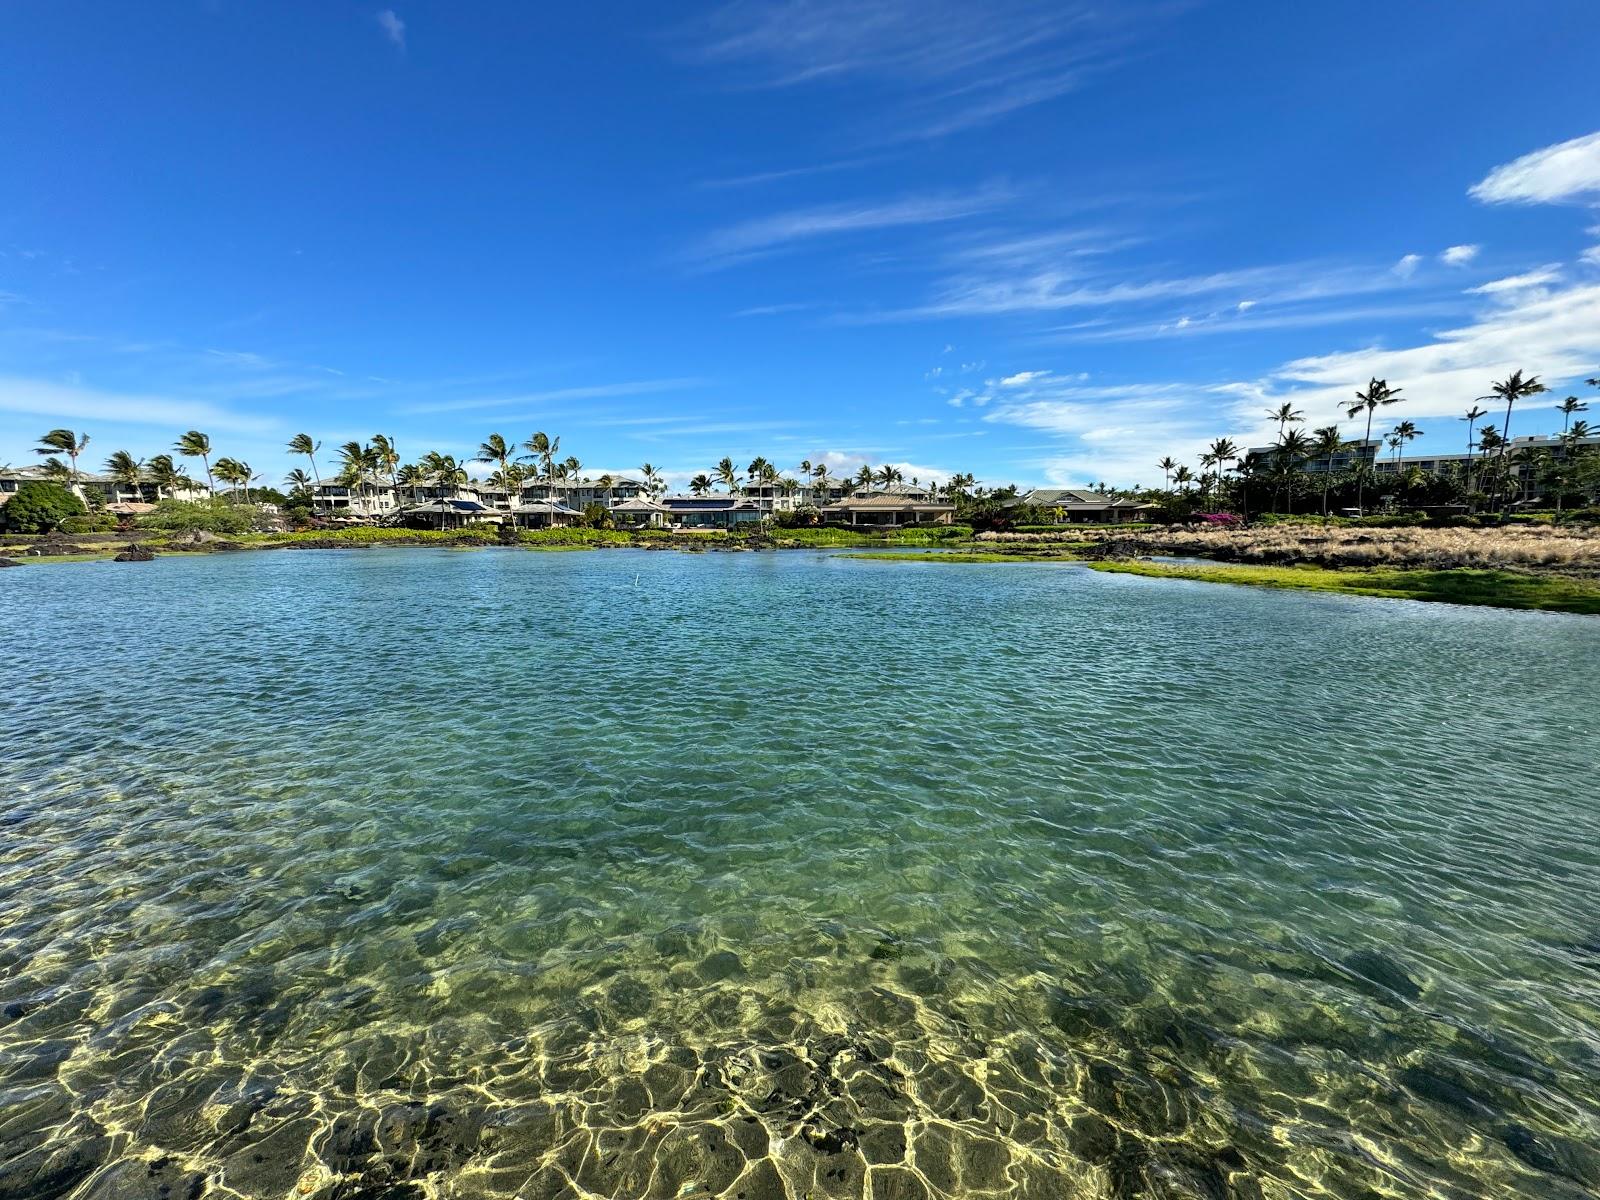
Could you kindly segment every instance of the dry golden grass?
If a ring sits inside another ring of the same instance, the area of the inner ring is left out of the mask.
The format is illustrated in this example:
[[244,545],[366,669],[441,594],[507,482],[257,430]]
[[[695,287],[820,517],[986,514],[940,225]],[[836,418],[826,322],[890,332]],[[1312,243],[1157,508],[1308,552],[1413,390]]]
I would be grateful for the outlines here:
[[1126,543],[1130,553],[1205,557],[1229,561],[1269,564],[1308,563],[1330,567],[1498,568],[1549,571],[1582,576],[1600,575],[1600,530],[1590,527],[1510,526],[1486,529],[1362,528],[1324,528],[1312,526],[1278,526],[1243,530],[1177,529],[1066,531],[1059,534],[983,534],[978,540],[1017,545],[1060,540],[1102,543]]

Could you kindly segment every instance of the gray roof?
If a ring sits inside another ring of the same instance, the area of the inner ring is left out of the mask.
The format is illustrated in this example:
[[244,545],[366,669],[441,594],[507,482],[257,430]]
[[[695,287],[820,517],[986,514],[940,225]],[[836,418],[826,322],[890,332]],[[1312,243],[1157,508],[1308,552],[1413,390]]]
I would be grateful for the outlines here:
[[875,495],[849,497],[825,506],[824,512],[844,512],[854,510],[880,510],[891,511],[912,510],[919,511],[954,512],[954,504],[918,499],[913,497]]
[[444,499],[413,506],[405,506],[400,510],[403,514],[416,513],[451,513],[468,515],[491,511],[485,506],[475,500],[453,499]]
[[666,506],[647,496],[641,496],[616,504],[610,511],[624,513],[646,513],[667,512]]
[[705,511],[722,509],[731,510],[751,510],[758,509],[757,505],[739,496],[726,494],[690,495],[679,495],[664,496],[660,502],[669,510],[675,508],[694,509]]
[[902,483],[885,484],[870,483],[857,486],[855,494],[862,496],[892,496],[916,498],[925,498],[931,495],[930,489],[917,485]]
[[537,500],[519,504],[510,510],[513,514],[524,515],[560,515],[579,516],[578,512],[557,501],[545,500]]
[[1019,497],[1015,503],[1041,507],[1058,507],[1073,511],[1088,511],[1115,508],[1138,508],[1155,506],[1132,499],[1119,499],[1097,492],[1074,489],[1040,489],[1036,488]]

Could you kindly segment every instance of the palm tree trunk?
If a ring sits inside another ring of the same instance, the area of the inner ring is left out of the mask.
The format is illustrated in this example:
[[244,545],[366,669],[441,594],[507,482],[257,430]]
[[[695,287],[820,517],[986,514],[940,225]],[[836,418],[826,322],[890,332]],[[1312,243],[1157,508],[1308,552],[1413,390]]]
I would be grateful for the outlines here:
[[1502,432],[1502,443],[1500,448],[1499,457],[1501,469],[1496,482],[1495,502],[1493,507],[1499,508],[1500,493],[1506,475],[1505,462],[1510,443],[1509,434],[1509,425],[1514,399],[1508,399],[1507,409]]
[[313,468],[313,476],[317,491],[320,495],[320,475],[315,460],[314,455],[308,455],[308,459]]
[[[1358,513],[1364,517],[1364,487],[1366,463],[1365,454],[1367,443],[1370,443],[1370,435],[1374,409],[1369,407],[1360,465],[1358,472]],[[1370,394],[1373,389],[1368,389]]]

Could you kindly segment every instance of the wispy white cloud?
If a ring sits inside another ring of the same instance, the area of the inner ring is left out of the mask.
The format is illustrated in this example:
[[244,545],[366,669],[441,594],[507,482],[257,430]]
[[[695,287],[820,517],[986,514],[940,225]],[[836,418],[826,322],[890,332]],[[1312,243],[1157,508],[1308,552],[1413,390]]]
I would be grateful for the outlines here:
[[1476,259],[1480,251],[1480,247],[1475,244],[1462,244],[1449,247],[1440,254],[1440,260],[1445,264],[1451,266],[1464,266]]
[[1414,275],[1422,260],[1420,255],[1413,253],[1408,253],[1396,262],[1392,268],[1393,273],[1403,279],[1408,279]]
[[982,409],[981,421],[1031,430],[1046,439],[1038,459],[1024,463],[1064,486],[1104,480],[1122,484],[1151,481],[1157,458],[1170,453],[1190,463],[1213,437],[1229,436],[1245,444],[1266,445],[1274,431],[1265,412],[1286,400],[1305,413],[1307,426],[1349,422],[1344,410],[1370,376],[1383,377],[1404,391],[1405,403],[1394,411],[1405,419],[1454,418],[1487,392],[1491,382],[1519,369],[1541,377],[1553,394],[1519,406],[1519,411],[1552,405],[1568,385],[1600,372],[1600,283],[1561,286],[1558,278],[1540,284],[1481,293],[1474,318],[1413,345],[1394,348],[1373,346],[1294,359],[1260,377],[1205,384],[1166,382],[1098,383],[1035,369],[1026,386],[1010,390],[994,384],[950,398],[949,403],[965,410]]
[[1170,277],[1122,275],[1105,268],[1091,272],[1073,266],[1051,265],[1023,271],[963,271],[949,276],[937,285],[932,299],[918,306],[881,312],[849,314],[840,319],[854,324],[1014,314],[1044,314],[1084,308],[1110,308],[1215,296],[1248,299],[1250,303],[1294,303],[1381,292],[1403,285],[1389,270],[1311,262],[1302,262]]
[[837,86],[852,83],[871,88],[878,99],[869,111],[885,115],[890,127],[876,131],[879,139],[932,138],[978,127],[1058,97],[1082,85],[1089,74],[1120,62],[1130,44],[1171,6],[1145,9],[1137,23],[1112,11],[1066,0],[1003,0],[972,6],[953,0],[740,0],[722,7],[686,30],[694,61],[729,68],[738,84],[760,87]]
[[75,381],[67,382],[20,377],[0,377],[0,410],[57,419],[98,421],[110,424],[178,429],[195,428],[252,434],[264,433],[278,427],[272,418],[235,413],[212,402],[155,394],[104,390]]
[[780,315],[812,309],[816,306],[808,302],[792,302],[776,304],[755,306],[736,311],[732,315],[738,318],[760,317]]
[[1288,399],[1306,410],[1309,423],[1338,418],[1353,391],[1374,374],[1406,389],[1405,417],[1455,416],[1488,390],[1487,383],[1520,368],[1550,384],[1587,377],[1600,368],[1600,283],[1556,289],[1537,288],[1493,294],[1494,306],[1470,323],[1441,332],[1425,344],[1393,349],[1374,347],[1299,359],[1285,365],[1257,387],[1260,395],[1273,400]]
[[407,406],[398,411],[409,414],[435,413],[529,406],[556,402],[642,395],[682,390],[705,384],[705,380],[696,378],[665,378],[579,386],[526,392],[508,396],[489,396]]
[[881,162],[886,156],[879,154],[862,156],[819,163],[703,180],[698,186],[708,189],[721,189],[753,187],[798,178],[844,171]]
[[1471,294],[1494,295],[1515,292],[1520,292],[1549,285],[1560,281],[1562,274],[1560,264],[1549,264],[1528,272],[1490,281],[1467,290]]
[[375,17],[376,22],[383,34],[394,45],[403,51],[406,47],[406,22],[392,9],[385,9],[378,12]]
[[1047,371],[1036,371],[1031,370],[1014,373],[999,380],[999,387],[1012,388],[1022,387],[1046,377],[1051,373]]
[[1497,167],[1470,189],[1469,195],[1488,203],[1558,203],[1600,193],[1600,131],[1537,150]]
[[836,204],[793,210],[743,221],[705,237],[690,249],[684,259],[703,268],[718,268],[783,250],[798,243],[868,231],[946,223],[991,210],[1010,198],[1005,190],[993,188],[969,194],[912,196],[891,200]]

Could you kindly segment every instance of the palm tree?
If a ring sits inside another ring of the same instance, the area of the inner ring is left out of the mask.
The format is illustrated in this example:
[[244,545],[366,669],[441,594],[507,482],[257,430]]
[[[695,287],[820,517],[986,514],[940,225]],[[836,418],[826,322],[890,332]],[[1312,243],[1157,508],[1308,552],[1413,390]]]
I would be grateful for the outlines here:
[[614,486],[614,478],[608,473],[603,473],[596,481],[596,487],[604,498],[603,502],[607,509],[611,507],[613,498],[612,493]]
[[48,478],[53,481],[68,485],[72,484],[74,478],[73,469],[59,458],[51,456],[47,458],[42,465],[43,470]]
[[444,504],[447,499],[453,499],[461,486],[467,482],[467,474],[464,467],[452,456],[430,451],[422,459],[421,466],[433,480],[438,489],[441,508],[439,516],[439,529],[445,529],[445,517]]
[[1398,464],[1399,452],[1410,442],[1423,434],[1411,420],[1398,422],[1390,436],[1391,443],[1397,447],[1396,460],[1396,469],[1398,472]]
[[738,487],[738,480],[733,461],[729,456],[720,460],[715,469],[715,475],[718,483],[727,488],[730,494],[736,491]]
[[232,485],[236,491],[242,492],[248,504],[248,484],[251,477],[249,467],[241,461],[230,457],[219,458],[214,470],[215,477]]
[[768,471],[773,469],[766,457],[759,456],[752,460],[746,469],[747,478],[753,481],[760,481],[765,479]]
[[1279,437],[1280,443],[1284,435],[1286,425],[1291,422],[1300,422],[1303,418],[1303,413],[1294,409],[1292,403],[1284,402],[1276,410],[1268,410],[1269,419],[1277,421],[1279,425]]
[[488,480],[489,484],[506,492],[508,500],[508,507],[514,509],[520,501],[521,488],[526,476],[526,470],[522,465],[515,462],[509,462],[505,466],[491,474]]
[[316,486],[320,489],[320,475],[314,455],[320,450],[321,442],[314,442],[308,433],[298,433],[291,438],[287,445],[288,452],[306,456],[312,468],[312,476]]
[[1281,485],[1289,490],[1289,508],[1292,513],[1293,503],[1292,485],[1298,475],[1300,466],[1314,450],[1314,443],[1300,430],[1292,430],[1283,434],[1274,447],[1274,514],[1277,509],[1277,496]]
[[1371,377],[1366,392],[1356,392],[1356,403],[1346,406],[1346,417],[1354,418],[1361,412],[1366,412],[1366,430],[1362,446],[1362,454],[1358,463],[1358,511],[1364,512],[1364,486],[1369,465],[1365,453],[1365,447],[1371,440],[1371,430],[1373,415],[1378,409],[1400,402],[1399,393],[1404,389],[1398,388],[1391,389],[1386,381]]
[[158,502],[162,497],[163,492],[174,493],[188,484],[187,476],[177,467],[171,455],[161,454],[152,457],[147,465],[147,475],[156,486]]
[[1185,491],[1188,485],[1194,478],[1192,471],[1186,464],[1179,464],[1173,475],[1173,480],[1179,491]]
[[411,489],[413,505],[417,504],[420,498],[419,489],[426,480],[426,471],[418,464],[406,464],[400,468],[397,474],[397,484],[401,487]]
[[383,434],[375,434],[372,440],[373,459],[375,468],[388,475],[392,489],[396,494],[397,502],[399,489],[398,472],[401,461],[396,442]]
[[1495,493],[1498,493],[1498,476],[1503,465],[1497,455],[1504,442],[1497,428],[1491,425],[1485,425],[1480,429],[1477,442],[1480,460],[1494,458],[1493,462],[1487,462],[1483,469],[1480,491],[1488,491],[1492,484]]
[[694,476],[689,483],[690,492],[697,496],[703,496],[709,493],[713,486],[712,481],[708,475],[701,473]]
[[1560,472],[1557,476],[1557,495],[1556,518],[1558,524],[1562,513],[1568,468],[1578,459],[1583,449],[1583,443],[1593,434],[1587,422],[1580,420],[1563,432],[1562,439],[1563,457]]
[[[1218,467],[1218,460],[1216,456],[1208,451],[1203,453],[1199,457],[1199,463],[1201,468],[1200,479],[1202,496],[1206,494],[1209,488],[1210,470]],[[1220,469],[1216,473],[1220,489]]]
[[309,492],[313,482],[312,477],[304,469],[296,467],[287,472],[283,481],[291,494]]
[[1488,414],[1488,410],[1480,408],[1475,402],[1461,419],[1467,422],[1469,426],[1469,434],[1467,446],[1468,454],[1466,488],[1469,498],[1472,493],[1474,454],[1475,443],[1474,438],[1474,431],[1477,421]]
[[888,463],[879,468],[876,474],[876,480],[880,486],[887,489],[898,483],[903,482],[903,472],[898,468]]
[[1567,434],[1572,415],[1588,411],[1588,404],[1579,400],[1577,396],[1567,396],[1558,407],[1558,411],[1563,414],[1563,438]]
[[127,487],[133,492],[135,501],[142,501],[141,489],[143,464],[142,460],[135,460],[131,454],[123,449],[112,453],[105,463],[105,469],[116,481],[119,485]]
[[641,466],[641,472],[643,476],[647,491],[654,495],[659,492],[661,485],[659,473],[652,464],[647,462]]
[[[485,464],[497,464],[499,481],[496,486],[507,488],[508,496],[514,508],[518,497],[511,495],[507,484],[511,477],[510,467],[514,447],[508,444],[500,433],[492,433],[479,446],[477,455],[474,461]],[[491,477],[491,483],[496,481]]]
[[1171,490],[1171,475],[1178,465],[1176,461],[1169,455],[1163,457],[1156,466],[1164,472],[1165,486],[1165,490]]
[[570,480],[575,484],[582,484],[580,461],[574,456],[569,455],[560,466],[560,474],[563,479]]
[[555,476],[555,457],[559,450],[560,437],[552,439],[543,431],[534,433],[523,445],[534,462],[542,465],[547,486],[547,498],[553,499],[553,488]]
[[1230,438],[1223,437],[1214,440],[1209,447],[1208,452],[1213,458],[1217,468],[1216,474],[1219,496],[1222,489],[1223,477],[1227,469],[1227,463],[1240,459],[1240,452],[1236,443]]
[[59,428],[50,431],[40,439],[40,445],[35,452],[40,455],[45,456],[61,453],[67,454],[71,464],[70,471],[72,486],[76,489],[79,485],[78,457],[86,448],[90,440],[87,434],[78,435],[73,431]]
[[1312,455],[1322,459],[1324,463],[1322,499],[1322,514],[1325,520],[1328,518],[1328,497],[1332,478],[1334,457],[1346,446],[1337,424],[1315,429],[1314,440],[1311,451]]
[[173,446],[184,457],[201,457],[206,471],[208,483],[208,491],[215,492],[215,482],[208,458],[212,448],[209,436],[197,430],[192,430],[183,434]]
[[[1524,380],[1521,369],[1513,372],[1503,381],[1492,382],[1491,394],[1506,402],[1506,414],[1501,434],[1500,454],[1503,458],[1510,443],[1509,425],[1513,403],[1519,400],[1547,391],[1535,375]],[[1492,507],[1499,505],[1498,483]]]
[[364,501],[369,484],[370,476],[377,466],[377,455],[374,448],[353,440],[345,443],[340,447],[339,458],[341,469],[338,482]]

